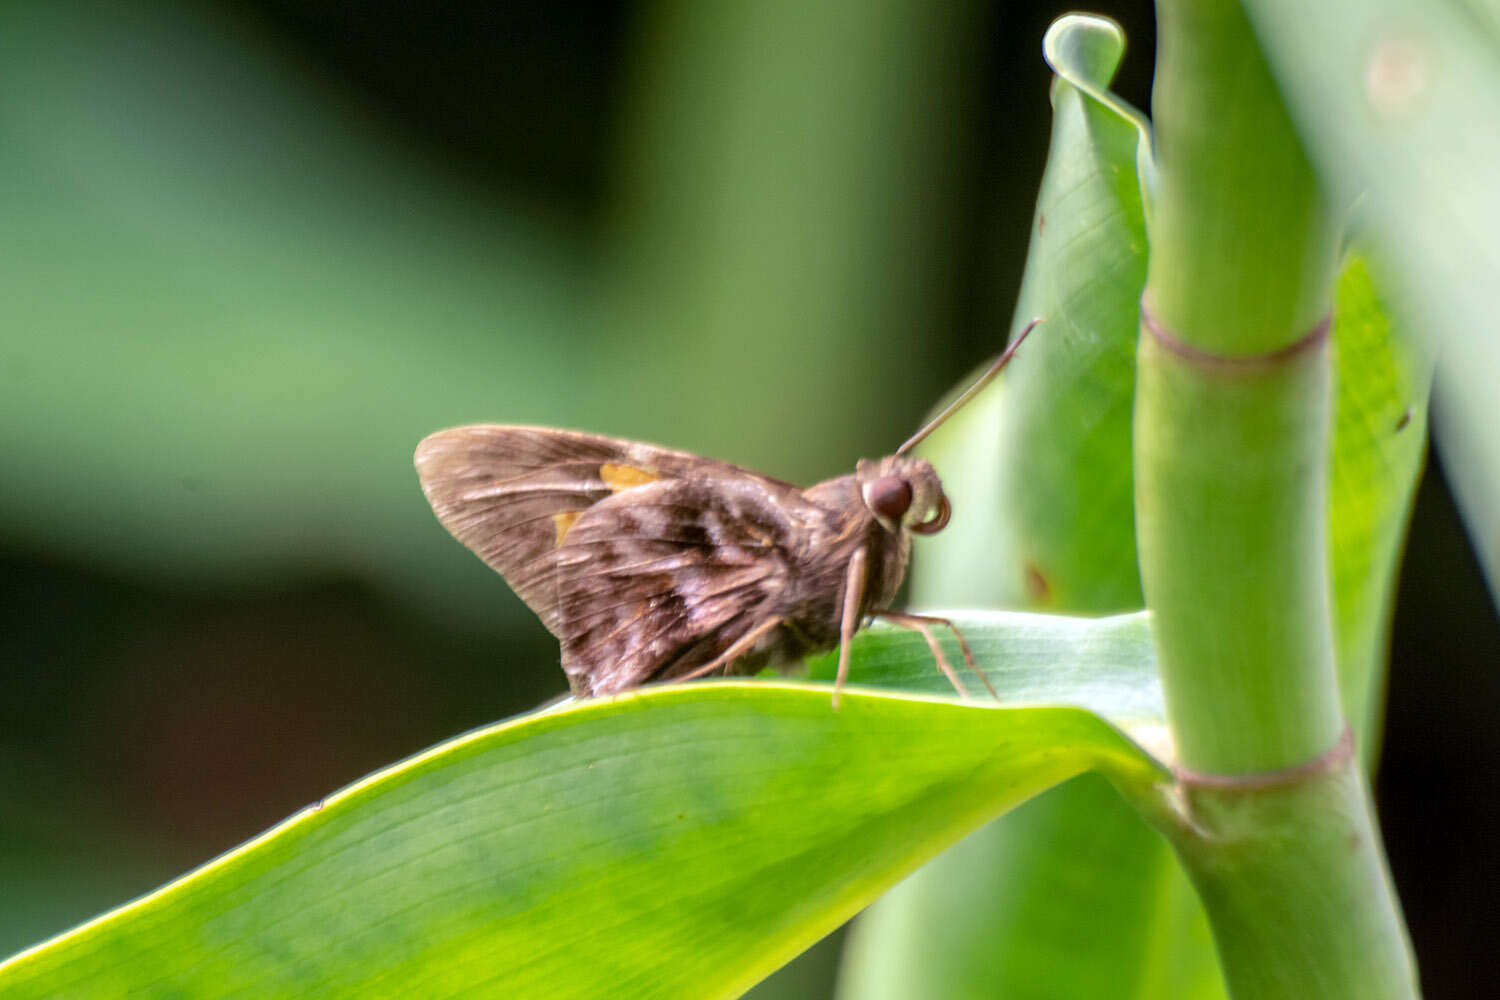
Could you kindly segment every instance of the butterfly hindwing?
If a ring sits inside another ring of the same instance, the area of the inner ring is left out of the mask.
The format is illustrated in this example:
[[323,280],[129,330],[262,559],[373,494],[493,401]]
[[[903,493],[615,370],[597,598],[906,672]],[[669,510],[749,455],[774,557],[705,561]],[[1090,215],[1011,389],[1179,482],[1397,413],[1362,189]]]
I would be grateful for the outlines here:
[[[807,534],[806,522],[795,515],[806,502],[773,494],[757,481],[709,476],[686,480],[660,480],[612,495],[589,508],[572,525],[557,553],[558,619],[564,666],[576,691],[600,694],[683,675],[709,662],[757,624],[785,613],[796,549]],[[759,649],[774,644],[774,632]]]

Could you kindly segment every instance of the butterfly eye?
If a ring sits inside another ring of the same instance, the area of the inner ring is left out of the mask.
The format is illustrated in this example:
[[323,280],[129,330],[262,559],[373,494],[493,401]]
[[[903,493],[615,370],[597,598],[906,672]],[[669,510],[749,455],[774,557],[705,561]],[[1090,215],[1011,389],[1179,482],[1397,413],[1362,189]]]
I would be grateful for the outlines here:
[[903,478],[898,476],[887,476],[874,481],[869,488],[869,506],[877,515],[898,521],[910,508],[913,498],[912,486]]
[[946,495],[940,494],[938,510],[929,520],[911,526],[912,531],[920,534],[927,535],[935,533],[941,530],[948,524],[951,514],[951,507]]

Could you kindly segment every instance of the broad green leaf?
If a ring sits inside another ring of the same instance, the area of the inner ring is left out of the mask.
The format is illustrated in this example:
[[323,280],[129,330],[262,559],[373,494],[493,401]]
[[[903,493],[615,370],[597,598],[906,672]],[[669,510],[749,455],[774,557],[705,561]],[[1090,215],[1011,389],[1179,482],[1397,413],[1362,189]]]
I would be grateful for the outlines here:
[[[921,546],[917,558],[925,581],[941,573],[944,582],[936,593],[917,588],[921,600],[960,606],[1004,606],[1092,613],[1139,608],[1142,602],[1135,557],[1130,438],[1137,304],[1145,278],[1146,232],[1137,162],[1150,162],[1149,139],[1138,113],[1104,90],[1119,63],[1125,42],[1116,24],[1099,18],[1071,15],[1056,22],[1043,43],[1058,75],[1053,87],[1054,126],[1049,157],[1036,208],[1030,253],[1015,318],[1017,328],[1036,315],[1045,319],[1014,358],[996,391],[934,435],[927,453],[942,472],[955,509],[954,527]],[[1088,492],[1077,489],[1081,474],[1088,478]]]
[[[1113,22],[1070,14],[1054,24],[1043,46],[1055,71],[1053,135],[1016,322],[1046,316],[995,388],[933,438],[927,453],[942,472],[954,505],[953,525],[917,551],[912,596],[922,606],[1026,606],[1094,613],[1141,604],[1135,558],[1130,433],[1138,302],[1146,268],[1145,202],[1150,186],[1151,145],[1141,115],[1107,90],[1125,43]],[[1095,779],[1081,779],[1039,798],[968,839],[901,885],[860,919],[851,942],[840,994],[852,1000],[989,997],[1213,997],[1223,993],[1200,907],[1168,847],[1111,789]]]
[[965,840],[887,894],[856,923],[839,995],[860,1000],[906,1000],[925,996],[961,1000],[997,997],[1049,1000],[1056,998],[1182,998],[1210,995],[1218,973],[1211,942],[1200,927],[1195,897],[1173,855],[1106,782],[1084,775],[1027,803]]
[[[669,686],[563,706],[469,734],[363,780],[181,880],[0,965],[0,994],[10,997],[114,997],[136,991],[179,998],[485,994],[532,997],[732,997],[803,949],[920,863],[991,817],[1084,770],[1099,769],[1142,794],[1166,772],[1094,713],[1071,707],[1014,707],[852,688],[834,712],[826,685],[748,681]],[[1003,695],[1042,699],[1036,667],[1050,645],[1063,665],[1091,649],[1119,675],[1118,685],[1077,678],[1060,693],[1082,689],[1100,710],[1149,722],[1153,697],[1134,688],[1149,668],[1149,635],[1140,616],[1097,623],[1005,616],[960,622],[979,650],[1016,652],[1023,663],[991,671]],[[884,630],[860,638],[859,673],[906,680],[933,668],[925,645]]]
[[1333,333],[1336,377],[1335,424],[1329,473],[1329,540],[1334,594],[1335,634],[1343,706],[1367,762],[1374,761],[1381,734],[1389,634],[1399,563],[1415,493],[1426,452],[1428,398],[1432,374],[1431,358],[1392,319],[1390,308],[1366,258],[1356,253],[1348,259],[1337,283]]
[[[1147,612],[1100,618],[1086,618],[1004,611],[957,612],[937,611],[955,622],[1006,707],[1065,704],[1091,710],[1152,749],[1159,759],[1172,757],[1161,742],[1165,719]],[[952,685],[934,665],[925,639],[913,629],[877,623],[855,636],[849,682],[904,691],[952,695]],[[980,682],[964,668],[961,652],[950,630],[938,626],[933,630],[975,702],[990,698]],[[810,679],[833,680],[838,652],[831,651],[808,661]]]
[[1246,8],[1310,155],[1332,190],[1354,209],[1376,248],[1407,327],[1441,350],[1439,378],[1444,394],[1437,431],[1493,596],[1500,598],[1500,428],[1495,418],[1495,385],[1500,382],[1500,339],[1493,334],[1500,290],[1500,186],[1494,182],[1500,155],[1500,25],[1493,6],[1423,0],[1331,0],[1313,5],[1287,0],[1248,0]]

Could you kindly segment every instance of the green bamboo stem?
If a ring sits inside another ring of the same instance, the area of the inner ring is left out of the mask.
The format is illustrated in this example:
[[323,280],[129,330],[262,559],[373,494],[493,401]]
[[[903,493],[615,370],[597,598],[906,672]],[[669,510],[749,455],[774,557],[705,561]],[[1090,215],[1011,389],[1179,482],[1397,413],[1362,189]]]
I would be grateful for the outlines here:
[[1288,354],[1276,354],[1306,339],[1327,316],[1335,272],[1333,225],[1321,203],[1318,187],[1236,0],[1161,0],[1158,5],[1161,39],[1155,104],[1159,183],[1144,304],[1178,351],[1143,327],[1138,369],[1135,439],[1138,524],[1143,583],[1157,622],[1164,686],[1180,759],[1187,768],[1214,773],[1255,773],[1294,765],[1327,751],[1342,731],[1330,614],[1325,496],[1331,389],[1326,339]]
[[1164,693],[1181,763],[1195,770],[1227,774],[1268,772],[1316,757],[1333,745],[1342,729],[1331,629],[1324,497],[1330,386],[1327,341],[1309,342],[1294,354],[1264,363],[1221,366],[1188,358],[1164,346],[1159,337],[1143,331],[1139,353],[1136,404],[1137,511],[1147,603],[1155,611]]
[[1349,738],[1325,756],[1276,780],[1221,784],[1183,782],[1184,806],[1197,828],[1180,831],[1172,838],[1208,912],[1226,984],[1235,1000],[1267,998],[1413,998],[1418,994],[1410,949],[1389,878],[1360,763]]
[[1184,776],[1177,822],[1165,824],[1206,905],[1229,990],[1235,998],[1414,997],[1414,973],[1361,774],[1347,747],[1335,667],[1326,514],[1328,440],[1332,393],[1326,325],[1335,273],[1336,227],[1237,0],[1158,0],[1160,51],[1154,106],[1159,173],[1138,365],[1135,423],[1136,501],[1142,580],[1155,625],[1169,720]]

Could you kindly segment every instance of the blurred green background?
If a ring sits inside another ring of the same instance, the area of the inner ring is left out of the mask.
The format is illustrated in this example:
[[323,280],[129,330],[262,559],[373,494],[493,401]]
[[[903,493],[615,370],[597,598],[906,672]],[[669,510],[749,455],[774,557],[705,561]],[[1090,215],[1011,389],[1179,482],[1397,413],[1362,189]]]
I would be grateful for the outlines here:
[[[465,729],[524,710],[565,689],[553,641],[499,579],[450,539],[430,515],[410,465],[414,443],[434,429],[472,421],[545,423],[659,441],[809,483],[891,450],[946,388],[1001,345],[1017,289],[1050,116],[1040,38],[1061,5],[899,1],[549,4],[15,0],[0,6],[0,602],[0,953],[7,954],[184,872],[340,785]],[[1384,829],[1429,996],[1470,996],[1473,982],[1500,981],[1494,767],[1500,760],[1500,629],[1435,460],[1421,489],[1395,624],[1387,747],[1378,784]],[[1116,89],[1149,108],[1153,16],[1148,2],[1096,4],[1123,24],[1133,47]],[[773,979],[756,995],[827,997],[835,952],[826,946]]]

